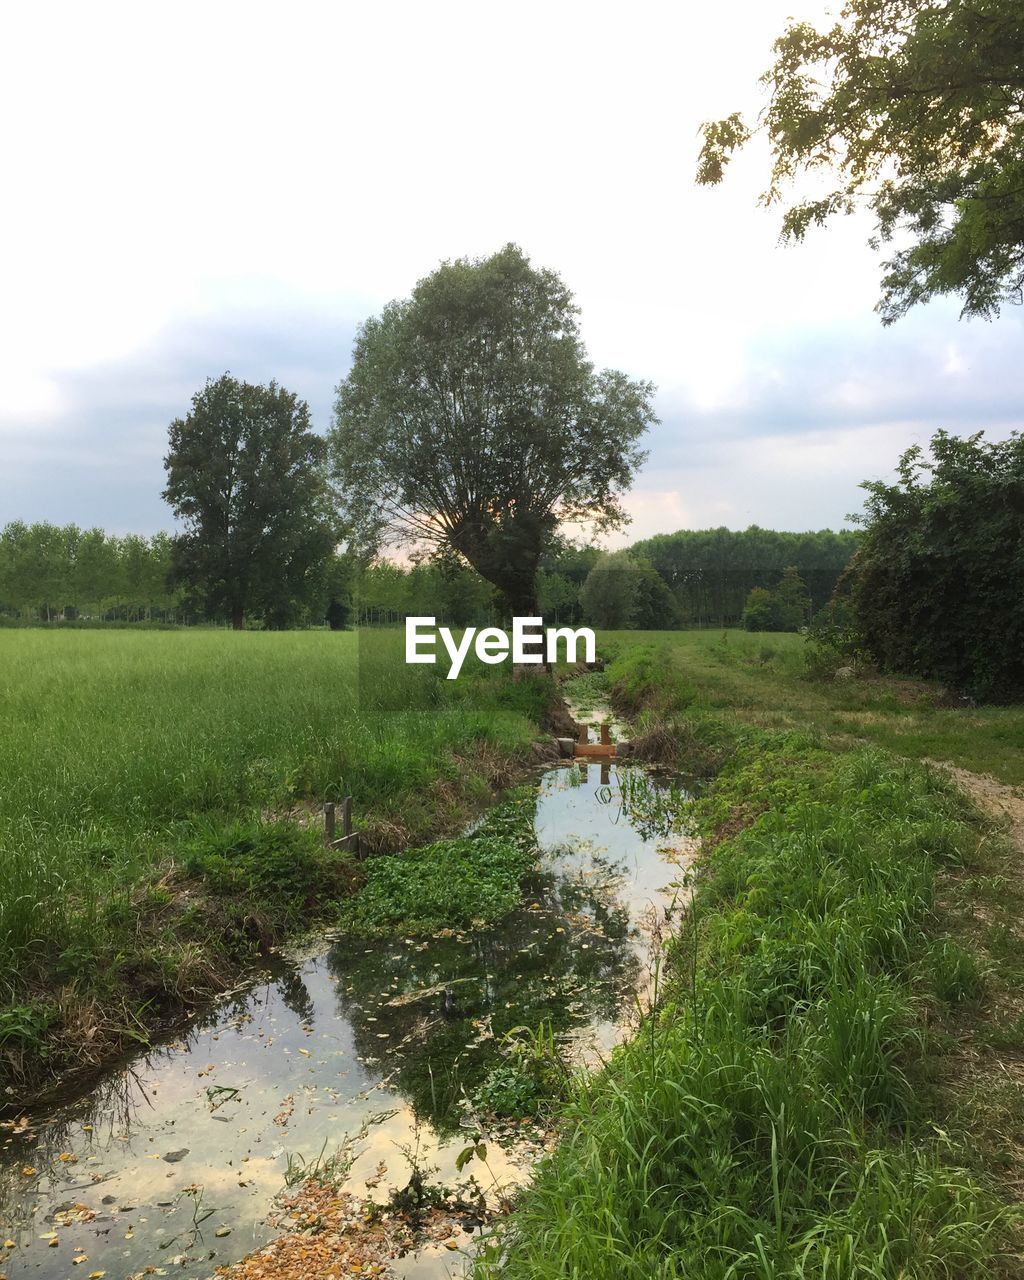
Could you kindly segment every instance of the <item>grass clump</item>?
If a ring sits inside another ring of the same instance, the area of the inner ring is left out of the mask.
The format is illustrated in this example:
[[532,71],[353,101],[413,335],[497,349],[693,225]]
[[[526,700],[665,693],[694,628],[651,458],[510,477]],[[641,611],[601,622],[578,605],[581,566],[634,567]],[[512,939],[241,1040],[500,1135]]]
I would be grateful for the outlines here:
[[398,929],[411,935],[489,925],[507,915],[521,900],[521,881],[537,860],[538,853],[533,830],[533,792],[524,788],[489,814],[477,828],[462,838],[441,840],[388,857],[370,859],[364,866],[365,879],[355,896],[346,904],[342,918],[344,926],[352,932],[369,933]]
[[320,831],[285,821],[261,823],[234,823],[197,834],[187,846],[181,863],[184,876],[202,881],[209,892],[220,898],[240,898],[273,915],[283,925],[310,923],[349,896],[355,879],[351,861],[324,847]]

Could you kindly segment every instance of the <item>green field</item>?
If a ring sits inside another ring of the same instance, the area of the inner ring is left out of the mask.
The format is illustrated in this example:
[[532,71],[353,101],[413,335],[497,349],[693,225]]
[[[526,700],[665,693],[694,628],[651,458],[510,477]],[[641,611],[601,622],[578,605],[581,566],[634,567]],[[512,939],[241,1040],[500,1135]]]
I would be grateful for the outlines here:
[[[458,825],[471,810],[487,802],[534,737],[550,690],[543,681],[515,685],[487,671],[453,683],[401,664],[398,633],[370,633],[364,640],[362,680],[355,633],[230,633],[222,631],[48,631],[0,630],[0,999],[0,1064],[23,1074],[39,1044],[57,1033],[67,1057],[78,1032],[97,1045],[143,1027],[164,1008],[221,986],[241,951],[330,913],[346,886],[345,869],[324,855],[317,821],[321,802],[352,794],[357,823],[381,847],[398,847]],[[230,901],[206,902],[208,871],[234,890]]]

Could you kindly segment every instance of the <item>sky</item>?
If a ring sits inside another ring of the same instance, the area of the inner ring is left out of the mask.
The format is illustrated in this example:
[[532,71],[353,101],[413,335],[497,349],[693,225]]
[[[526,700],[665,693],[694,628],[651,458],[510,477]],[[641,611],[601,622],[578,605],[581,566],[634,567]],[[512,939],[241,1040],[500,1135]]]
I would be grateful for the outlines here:
[[860,480],[889,477],[901,451],[941,428],[1002,438],[1021,423],[1020,356],[1024,319],[1013,307],[995,322],[959,321],[956,301],[934,302],[887,329],[874,312],[880,272],[867,221],[846,218],[793,247],[778,244],[780,210],[759,207],[769,156],[759,144],[740,157],[719,189],[694,185],[700,122],[764,104],[757,80],[789,15],[820,21],[829,9],[819,0],[632,1],[292,3],[57,3],[0,9],[0,173],[0,525],[17,517],[148,534],[173,525],[161,495],[167,427],[209,376],[278,381],[309,401],[317,429],[326,430],[357,326],[447,258],[487,255],[512,240],[574,289],[591,359],[658,386],[649,458],[628,499],[629,540],[683,527],[837,528],[861,505]]

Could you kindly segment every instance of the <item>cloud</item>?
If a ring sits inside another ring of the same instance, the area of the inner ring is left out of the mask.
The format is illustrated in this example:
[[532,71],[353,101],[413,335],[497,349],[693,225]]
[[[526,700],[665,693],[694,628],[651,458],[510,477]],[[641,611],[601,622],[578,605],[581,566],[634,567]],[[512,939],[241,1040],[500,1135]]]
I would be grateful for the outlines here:
[[29,416],[5,408],[0,413],[0,446],[5,464],[0,472],[0,523],[15,518],[102,526],[113,532],[151,532],[171,526],[171,513],[159,496],[164,484],[163,463],[168,423],[188,411],[190,398],[208,379],[227,371],[250,381],[276,380],[309,401],[315,425],[324,430],[329,422],[334,388],[347,366],[357,321],[312,302],[290,301],[265,310],[182,317],[126,357],[52,374],[54,408]]
[[828,0],[749,0],[723,8],[638,0],[628,14],[610,0],[523,1],[515,11],[458,0],[374,6],[298,4],[288,9],[231,0],[212,6],[181,0],[171,21],[160,9],[113,1],[97,10],[58,0],[55,6],[10,6],[2,21],[12,57],[0,86],[0,110],[19,123],[3,140],[9,198],[0,210],[7,253],[0,331],[0,523],[17,516],[149,532],[170,524],[160,493],[166,428],[208,376],[273,377],[309,400],[318,427],[327,427],[334,386],[345,371],[356,325],[448,257],[488,253],[513,239],[575,290],[594,361],[657,383],[661,424],[650,433],[651,458],[629,500],[638,533],[679,524],[838,524],[859,501],[858,480],[890,471],[901,449],[940,428],[1003,434],[1020,423],[1021,314],[1011,312],[992,325],[959,323],[954,305],[935,304],[884,330],[872,312],[880,271],[865,218],[843,219],[797,246],[778,246],[779,212],[756,206],[771,166],[763,143],[738,157],[721,189],[694,187],[700,121],[763,104],[757,82],[788,15],[820,21]]

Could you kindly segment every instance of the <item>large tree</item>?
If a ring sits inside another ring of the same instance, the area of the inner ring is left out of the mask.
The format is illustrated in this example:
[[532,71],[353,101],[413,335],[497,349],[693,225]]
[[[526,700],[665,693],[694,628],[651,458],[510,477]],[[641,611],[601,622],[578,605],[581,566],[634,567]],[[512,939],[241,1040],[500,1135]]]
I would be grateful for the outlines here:
[[287,625],[299,604],[319,585],[319,571],[335,544],[335,531],[328,501],[324,440],[311,429],[308,405],[274,382],[264,386],[245,383],[226,374],[209,382],[193,398],[190,414],[170,424],[164,496],[187,527],[174,544],[173,577],[186,584],[210,616],[227,618],[240,630],[249,611],[257,613],[271,626]]
[[536,614],[538,561],[561,522],[579,520],[607,529],[623,522],[620,498],[644,456],[638,442],[653,418],[651,385],[610,369],[597,372],[585,356],[572,295],[554,271],[534,268],[519,248],[511,244],[487,259],[446,262],[417,285],[410,299],[389,304],[380,316],[367,320],[357,336],[350,375],[340,384],[330,442],[334,477],[348,498],[344,509],[370,539],[386,530],[458,555],[498,589],[505,612],[522,616]]
[[752,128],[737,114],[705,126],[698,182],[719,183],[731,154],[759,131],[767,133],[775,161],[764,203],[778,202],[784,186],[801,172],[823,170],[838,175],[832,191],[796,202],[783,215],[783,237],[801,239],[809,227],[866,204],[875,216],[878,234],[873,243],[910,238],[885,264],[879,312],[889,324],[915,304],[940,294],[960,294],[964,314],[991,317],[1006,301],[1021,302],[1024,285],[1024,20],[1020,0],[848,0],[836,22],[823,32],[804,22],[792,22],[774,46],[776,61],[763,77],[771,96],[758,126]]

